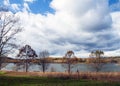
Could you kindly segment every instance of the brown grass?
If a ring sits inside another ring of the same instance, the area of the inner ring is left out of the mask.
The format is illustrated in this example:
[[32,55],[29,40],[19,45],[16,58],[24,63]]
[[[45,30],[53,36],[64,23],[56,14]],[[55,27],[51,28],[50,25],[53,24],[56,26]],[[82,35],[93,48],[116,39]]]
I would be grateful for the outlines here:
[[69,74],[65,72],[44,72],[46,73],[40,72],[23,72],[9,71],[4,71],[6,72],[5,75],[10,76],[33,76],[46,77],[51,78],[51,77],[55,78],[66,79],[82,79],[95,80],[106,81],[115,82],[119,82],[120,80],[120,72],[81,72],[73,73]]

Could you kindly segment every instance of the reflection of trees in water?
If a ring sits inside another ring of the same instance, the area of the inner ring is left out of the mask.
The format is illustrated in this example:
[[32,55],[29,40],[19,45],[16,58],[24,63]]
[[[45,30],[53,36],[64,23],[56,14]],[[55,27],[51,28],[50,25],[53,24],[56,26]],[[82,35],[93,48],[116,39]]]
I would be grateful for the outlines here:
[[[26,70],[26,65],[24,61],[21,63],[14,63],[15,67],[14,65],[13,70],[17,71],[25,69]],[[28,72],[29,67],[33,65],[35,63],[29,62],[28,61],[28,65],[27,66],[28,66],[27,70]]]
[[0,57],[1,65],[0,63],[1,67],[0,65],[1,68],[0,69],[4,68],[10,63],[6,63],[6,60],[9,58],[5,56],[1,56],[3,57]]
[[[83,72],[89,72],[96,71],[91,68],[88,68],[92,66],[91,65],[83,63],[77,63],[79,64],[75,64],[77,65],[70,70],[73,72],[77,72],[77,68],[78,69],[80,73],[80,71]],[[115,63],[108,63],[103,66],[101,71],[106,72],[120,72],[120,66]],[[65,68],[61,65],[63,64],[57,63],[50,63],[50,65],[47,71],[52,71],[53,70],[54,72],[54,68],[56,72],[65,72]],[[4,68],[2,69],[11,70],[15,70],[16,69],[16,65],[12,64],[14,63],[10,63]],[[39,66],[35,64],[34,64],[30,66],[29,69],[31,71],[39,71]],[[23,65],[21,65],[21,69],[20,67],[19,71],[23,71]],[[66,71],[67,73],[67,70]]]
[[1,68],[3,68],[7,66],[9,64],[7,63],[2,63]]

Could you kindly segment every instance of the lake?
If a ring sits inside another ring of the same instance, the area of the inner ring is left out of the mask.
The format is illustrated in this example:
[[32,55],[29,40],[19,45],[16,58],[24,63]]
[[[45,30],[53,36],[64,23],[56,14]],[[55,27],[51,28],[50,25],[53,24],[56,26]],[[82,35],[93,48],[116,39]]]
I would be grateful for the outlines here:
[[[101,71],[104,72],[120,72],[120,64],[110,63],[108,63],[103,66]],[[95,71],[90,68],[91,66],[87,64],[83,64],[79,63],[80,64],[76,64],[74,68],[72,68],[72,72],[73,70],[74,72],[78,70],[82,72]],[[57,63],[51,63],[48,68],[49,69],[45,71],[52,71],[50,70],[54,71],[53,70],[57,72],[65,72],[66,70],[61,64]],[[9,71],[14,70],[15,70],[15,66],[16,67],[13,63],[9,63],[8,65],[7,63],[7,66],[1,69],[4,70],[11,70]],[[29,71],[41,71],[40,68],[40,66],[33,64],[35,65],[31,65],[29,68]],[[21,71],[25,71],[22,69],[18,70]]]

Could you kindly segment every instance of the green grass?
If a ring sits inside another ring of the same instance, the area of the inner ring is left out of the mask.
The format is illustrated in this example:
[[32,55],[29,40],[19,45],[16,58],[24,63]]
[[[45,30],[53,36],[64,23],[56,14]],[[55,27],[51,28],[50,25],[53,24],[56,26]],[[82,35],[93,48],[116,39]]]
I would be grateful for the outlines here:
[[3,75],[7,72],[2,71],[0,71],[0,75]]
[[112,83],[108,82],[110,83],[106,82],[95,81],[87,80],[80,80],[66,79],[53,78],[39,77],[15,77],[11,76],[13,77],[7,76],[0,76],[0,86],[120,86],[120,83],[116,83],[115,82],[113,83]]

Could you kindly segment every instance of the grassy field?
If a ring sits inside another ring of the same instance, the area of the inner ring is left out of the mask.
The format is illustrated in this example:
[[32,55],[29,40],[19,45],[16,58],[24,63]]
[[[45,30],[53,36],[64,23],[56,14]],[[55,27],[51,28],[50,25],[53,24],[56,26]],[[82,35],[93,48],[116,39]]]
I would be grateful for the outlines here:
[[3,75],[7,72],[2,71],[0,71],[0,75]]
[[[85,73],[87,74],[81,73],[79,77],[81,78],[75,78],[77,77],[75,75],[70,76],[72,77],[67,77],[69,76],[65,74],[67,73],[46,73],[44,74],[40,72],[27,72],[29,73],[21,72],[10,71],[4,72],[6,71],[0,71],[0,86],[120,86],[120,82],[118,81],[112,81],[112,82],[108,80],[108,81],[104,79],[102,79],[103,78],[106,78],[106,79],[111,78],[115,79],[116,76],[118,77],[119,73],[112,74],[112,73],[107,75],[108,74],[94,73]],[[101,79],[100,77],[101,75],[102,77],[102,78]],[[104,77],[102,76],[105,76],[106,77]],[[107,76],[109,75],[109,77]],[[115,77],[113,77],[114,75]]]
[[108,82],[104,82],[89,80],[85,80],[77,79],[79,80],[67,79],[63,79],[53,78],[39,77],[22,77],[18,76],[20,77],[6,76],[0,76],[0,86],[120,86],[120,83],[115,82],[113,83]]

